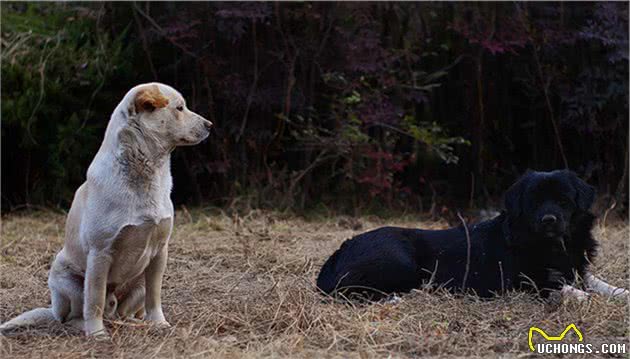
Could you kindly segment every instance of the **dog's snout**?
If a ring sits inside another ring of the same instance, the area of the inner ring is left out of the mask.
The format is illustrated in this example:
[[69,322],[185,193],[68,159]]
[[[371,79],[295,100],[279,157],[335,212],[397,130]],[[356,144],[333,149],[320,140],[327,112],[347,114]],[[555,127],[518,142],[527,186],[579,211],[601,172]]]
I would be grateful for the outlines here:
[[557,219],[557,217],[553,215],[549,214],[547,214],[542,217],[541,222],[546,225],[550,225],[556,223]]
[[205,121],[203,123],[206,129],[209,130],[212,128],[213,124],[213,123],[207,120],[203,120]]

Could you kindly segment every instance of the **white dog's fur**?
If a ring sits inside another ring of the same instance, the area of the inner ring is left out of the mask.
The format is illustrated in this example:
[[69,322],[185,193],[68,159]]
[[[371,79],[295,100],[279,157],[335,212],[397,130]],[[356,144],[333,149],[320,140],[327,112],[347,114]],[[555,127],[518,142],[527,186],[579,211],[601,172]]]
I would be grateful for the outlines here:
[[160,326],[169,326],[162,311],[161,298],[162,277],[166,266],[168,243],[173,223],[174,211],[170,196],[172,181],[170,166],[170,153],[177,146],[198,144],[208,136],[211,123],[188,109],[181,94],[171,87],[160,83],[138,85],[129,91],[115,109],[108,124],[102,145],[88,169],[86,182],[81,185],[77,191],[67,218],[64,246],[52,263],[48,282],[52,299],[51,308],[39,308],[23,314],[0,326],[0,331],[56,320],[83,329],[87,335],[107,335],[102,317],[141,318]]

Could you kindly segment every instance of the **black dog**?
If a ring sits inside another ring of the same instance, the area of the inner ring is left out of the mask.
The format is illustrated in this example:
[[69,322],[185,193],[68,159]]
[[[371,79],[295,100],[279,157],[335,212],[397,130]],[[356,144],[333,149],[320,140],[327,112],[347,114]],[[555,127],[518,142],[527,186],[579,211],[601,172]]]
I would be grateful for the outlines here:
[[529,290],[547,296],[551,290],[558,290],[584,276],[590,261],[595,257],[597,245],[590,232],[595,218],[589,211],[594,199],[595,190],[570,171],[561,170],[550,172],[527,172],[505,194],[505,211],[496,218],[467,227],[462,226],[445,230],[427,230],[385,227],[361,234],[345,242],[323,265],[316,284],[325,293],[376,300],[393,293],[407,292],[424,284],[455,290],[473,291],[481,297],[489,297],[511,289]]

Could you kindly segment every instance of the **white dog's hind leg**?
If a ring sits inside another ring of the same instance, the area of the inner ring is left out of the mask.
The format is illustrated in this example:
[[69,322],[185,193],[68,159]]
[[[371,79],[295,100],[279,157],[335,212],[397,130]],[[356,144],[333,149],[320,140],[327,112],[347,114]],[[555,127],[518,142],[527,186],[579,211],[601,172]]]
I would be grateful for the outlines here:
[[581,290],[569,285],[564,285],[561,290],[562,295],[563,297],[567,297],[574,298],[581,302],[586,300],[589,298],[589,294]]
[[51,294],[51,308],[39,308],[24,313],[0,326],[0,334],[4,331],[9,331],[23,327],[31,327],[48,325],[54,322],[64,323],[69,320],[78,319],[82,322],[82,314],[81,310],[82,302],[82,290],[69,276],[61,275],[54,271],[54,264],[48,281]]
[[585,280],[586,287],[594,292],[612,297],[625,297],[629,296],[630,292],[623,288],[613,286],[600,279],[596,277],[590,273],[586,273]]
[[51,310],[56,320],[60,322],[64,322],[69,319],[71,311],[71,300],[53,285],[51,285]]
[[[109,293],[106,298],[105,303],[105,307],[103,311],[103,318],[112,319],[116,318],[116,313],[118,306],[118,302],[116,297],[113,293]],[[77,330],[84,331],[88,328],[91,324],[85,321],[82,315],[74,317],[63,324],[73,328]],[[100,331],[92,334],[96,336],[97,339],[108,339],[109,335],[105,328]]]
[[[62,304],[56,303],[57,307],[56,311],[51,308],[38,308],[24,313],[0,325],[0,336],[1,334],[22,328],[48,325],[60,321],[60,315],[64,318],[70,318],[72,319],[62,324],[68,325],[77,329],[83,330],[84,324],[82,316],[74,316],[60,313],[61,310],[67,313],[68,312],[66,304]],[[114,302],[114,307],[106,306],[106,313],[113,317],[116,310],[115,300],[115,296],[111,295],[109,297],[108,304],[113,298]],[[53,293],[53,299],[56,296]]]
[[51,308],[38,308],[24,313],[11,320],[0,325],[0,334],[13,330],[25,327],[30,327],[50,324],[56,321],[55,317]]

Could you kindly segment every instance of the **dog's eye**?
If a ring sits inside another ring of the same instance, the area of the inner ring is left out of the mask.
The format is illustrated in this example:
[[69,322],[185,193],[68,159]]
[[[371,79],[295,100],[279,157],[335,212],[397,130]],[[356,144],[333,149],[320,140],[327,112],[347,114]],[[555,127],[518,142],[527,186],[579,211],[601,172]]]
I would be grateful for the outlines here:
[[183,112],[183,106],[179,106],[175,108],[177,109],[177,110],[181,112],[182,110]]

